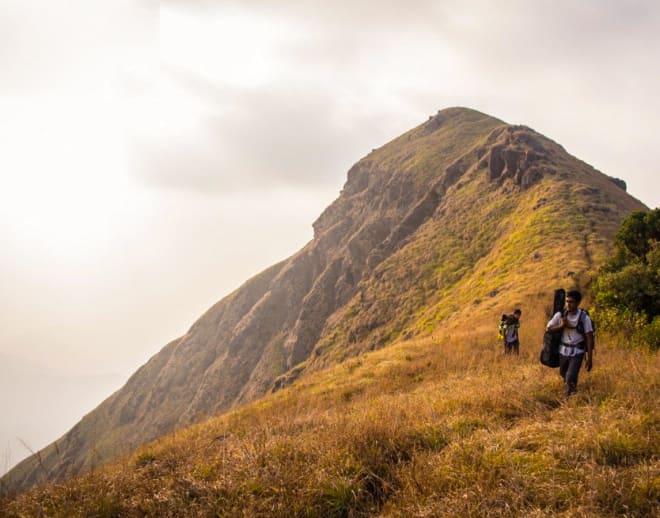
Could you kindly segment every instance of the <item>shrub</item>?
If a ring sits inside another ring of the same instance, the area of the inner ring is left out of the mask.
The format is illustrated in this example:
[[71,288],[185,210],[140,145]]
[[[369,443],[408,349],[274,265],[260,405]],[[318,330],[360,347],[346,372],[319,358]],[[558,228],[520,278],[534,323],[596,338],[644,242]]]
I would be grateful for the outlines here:
[[614,335],[619,335],[635,346],[646,345],[653,350],[658,350],[660,341],[660,324],[658,320],[660,313],[660,208],[647,212],[633,212],[623,222],[616,236],[615,243],[615,253],[603,266],[594,282],[593,291],[594,300],[598,309],[598,322],[600,327]]

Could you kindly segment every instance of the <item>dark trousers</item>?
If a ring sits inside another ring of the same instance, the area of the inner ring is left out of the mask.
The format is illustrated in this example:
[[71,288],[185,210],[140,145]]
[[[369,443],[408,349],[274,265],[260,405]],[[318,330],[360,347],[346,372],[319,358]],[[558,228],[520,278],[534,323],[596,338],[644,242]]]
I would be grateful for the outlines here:
[[559,372],[565,383],[565,389],[566,395],[572,395],[576,390],[578,379],[578,375],[584,358],[584,354],[580,354],[570,357],[568,356],[560,355],[560,361]]
[[513,353],[515,354],[519,354],[519,341],[509,342],[505,342],[505,354],[509,354]]

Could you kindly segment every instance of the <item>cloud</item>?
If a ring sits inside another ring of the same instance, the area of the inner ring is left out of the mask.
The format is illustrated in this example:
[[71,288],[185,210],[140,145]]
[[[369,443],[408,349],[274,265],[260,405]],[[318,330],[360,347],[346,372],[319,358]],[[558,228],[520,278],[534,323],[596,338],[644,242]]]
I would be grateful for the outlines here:
[[0,0],[0,9],[3,13],[0,23],[0,94],[27,95],[35,93],[66,94],[103,88],[119,69],[132,66],[146,59],[155,58],[154,49],[157,42],[157,13],[144,2],[137,3],[127,0],[99,1],[92,4],[83,0],[71,0],[67,2],[36,2],[28,0]]
[[[271,188],[275,185],[335,185],[341,183],[348,167],[366,153],[418,123],[438,109],[453,105],[467,105],[511,122],[527,124],[567,144],[574,142],[576,155],[607,137],[608,126],[628,134],[628,153],[641,153],[631,142],[655,125],[645,115],[658,107],[659,76],[650,72],[660,57],[658,30],[660,10],[652,1],[541,1],[505,0],[501,2],[444,0],[337,2],[322,4],[300,0],[240,2],[164,1],[156,12],[154,0],[105,2],[92,6],[81,0],[74,0],[65,7],[50,5],[36,17],[29,2],[0,1],[3,8],[0,54],[0,92],[25,95],[35,91],[70,95],[91,89],[117,88],[127,103],[127,149],[136,176],[152,185],[214,193]],[[592,138],[591,146],[581,146],[578,141]]]
[[196,123],[179,132],[174,127],[167,138],[153,137],[136,137],[132,139],[131,152],[138,177],[152,184],[167,188],[188,189],[208,193],[229,193],[244,190],[252,191],[284,186],[296,187],[337,186],[342,182],[351,163],[346,161],[347,155],[354,161],[369,151],[369,144],[378,130],[372,127],[377,123],[359,113],[336,115],[351,110],[328,91],[307,91],[303,85],[291,85],[286,89],[280,86],[251,90],[222,88],[189,73],[178,71],[173,77],[193,97],[204,106]]
[[[430,58],[448,64],[435,41],[429,41],[428,52],[410,53],[412,45],[403,43],[404,34],[392,35],[387,25],[397,19],[390,3],[360,7],[344,2],[336,10],[321,6],[310,8],[307,3],[290,2],[282,9],[256,3],[246,10],[242,5],[224,2],[220,8],[201,3],[190,5],[167,2],[176,9],[164,12],[161,36],[162,67],[159,88],[173,95],[161,101],[157,116],[161,122],[160,132],[137,131],[131,138],[129,149],[137,176],[153,185],[215,193],[271,188],[277,185],[318,186],[340,185],[349,167],[374,146],[379,146],[424,117],[407,92]],[[190,103],[185,125],[176,121],[176,103]],[[373,9],[372,17],[389,22],[382,28],[365,14]],[[181,56],[181,40],[188,48]]]
[[[435,110],[454,105],[471,106],[513,123],[527,124],[566,144],[575,143],[575,153],[596,148],[578,144],[587,127],[594,123],[594,139],[602,142],[609,125],[623,127],[631,112],[639,115],[637,125],[645,126],[643,111],[656,104],[658,81],[647,73],[658,59],[658,9],[652,2],[528,2],[509,0],[494,4],[485,0],[430,2],[338,2],[323,5],[293,0],[286,2],[208,2],[186,3],[170,1],[163,4],[161,41],[176,51],[185,43],[186,54],[163,55],[165,80],[194,105],[184,125],[168,120],[176,102],[163,103],[160,115],[168,135],[136,138],[130,149],[141,177],[152,184],[214,193],[270,188],[279,182],[289,185],[321,185],[341,182],[347,168],[364,154],[420,122]],[[183,19],[195,36],[186,38],[178,28]],[[228,20],[241,29],[231,33]]]

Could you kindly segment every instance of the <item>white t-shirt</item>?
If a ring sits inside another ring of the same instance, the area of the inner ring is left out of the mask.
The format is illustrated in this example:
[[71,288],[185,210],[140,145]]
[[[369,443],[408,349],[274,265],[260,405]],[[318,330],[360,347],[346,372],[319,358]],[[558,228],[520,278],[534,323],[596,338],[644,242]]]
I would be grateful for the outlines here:
[[[559,352],[565,356],[572,356],[584,353],[586,349],[586,345],[584,336],[578,332],[576,328],[581,314],[583,310],[579,309],[574,315],[566,314],[567,326],[562,329],[562,345]],[[592,322],[589,316],[585,314],[583,323],[585,333],[593,332],[593,327]],[[552,327],[561,324],[561,312],[557,312],[548,323],[546,327]]]

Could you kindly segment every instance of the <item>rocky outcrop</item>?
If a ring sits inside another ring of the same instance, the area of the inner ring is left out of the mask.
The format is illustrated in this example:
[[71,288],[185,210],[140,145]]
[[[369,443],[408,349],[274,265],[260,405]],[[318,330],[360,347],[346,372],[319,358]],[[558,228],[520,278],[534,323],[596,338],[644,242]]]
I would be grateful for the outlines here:
[[612,182],[624,191],[627,191],[627,185],[625,181],[621,179],[613,177],[608,177]]
[[533,131],[523,126],[512,126],[495,132],[489,137],[489,141],[495,141],[488,148],[487,158],[482,163],[488,166],[490,180],[502,180],[508,177],[525,190],[541,179],[544,175],[543,160],[545,156],[544,147],[540,136],[535,135]]

